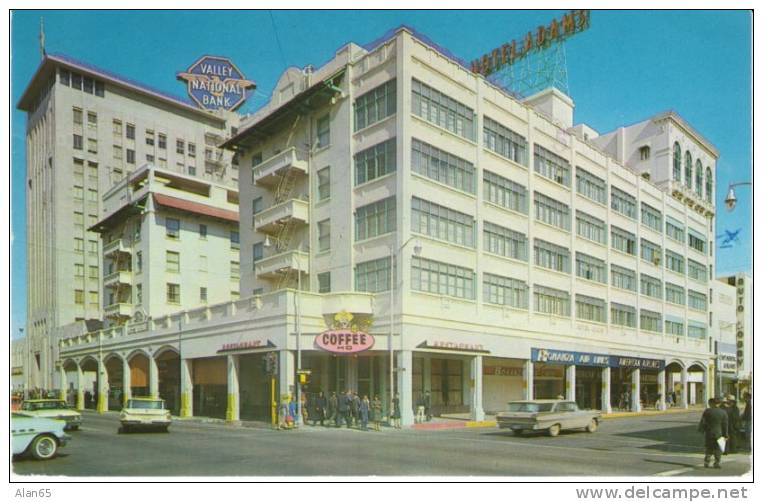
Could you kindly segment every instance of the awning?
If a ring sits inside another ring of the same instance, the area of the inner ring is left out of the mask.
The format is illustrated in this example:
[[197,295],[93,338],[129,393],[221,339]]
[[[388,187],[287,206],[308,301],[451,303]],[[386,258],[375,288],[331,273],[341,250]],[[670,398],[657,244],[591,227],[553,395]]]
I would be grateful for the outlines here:
[[229,221],[235,222],[239,222],[239,216],[237,212],[214,207],[204,204],[190,201],[158,193],[153,193],[154,203],[167,207]]

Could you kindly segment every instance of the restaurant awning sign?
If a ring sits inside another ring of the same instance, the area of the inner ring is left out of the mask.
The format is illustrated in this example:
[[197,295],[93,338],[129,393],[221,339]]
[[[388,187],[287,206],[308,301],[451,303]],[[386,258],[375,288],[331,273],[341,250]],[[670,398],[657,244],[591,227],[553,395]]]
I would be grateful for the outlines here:
[[189,67],[187,71],[178,73],[177,78],[186,82],[189,97],[201,108],[207,110],[233,110],[240,106],[247,98],[250,90],[256,88],[255,82],[247,79],[230,59],[217,56],[203,56]]

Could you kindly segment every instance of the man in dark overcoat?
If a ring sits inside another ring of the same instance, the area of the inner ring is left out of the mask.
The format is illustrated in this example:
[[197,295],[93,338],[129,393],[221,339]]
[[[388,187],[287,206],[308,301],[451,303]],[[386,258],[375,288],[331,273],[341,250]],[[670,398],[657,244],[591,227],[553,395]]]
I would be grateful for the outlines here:
[[719,408],[717,399],[709,399],[708,406],[704,411],[700,421],[698,431],[704,433],[705,441],[705,449],[704,466],[709,468],[711,458],[714,458],[714,462],[713,467],[719,470],[722,453],[718,440],[720,438],[728,438],[728,417],[725,411]]

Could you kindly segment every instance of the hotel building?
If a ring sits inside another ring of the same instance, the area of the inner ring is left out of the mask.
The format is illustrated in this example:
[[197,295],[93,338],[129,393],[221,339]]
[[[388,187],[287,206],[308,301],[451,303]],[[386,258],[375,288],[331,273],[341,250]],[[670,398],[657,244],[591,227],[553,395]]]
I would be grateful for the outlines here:
[[[675,112],[664,113],[604,135],[573,121],[574,101],[554,88],[519,101],[408,29],[402,28],[368,48],[348,43],[322,68],[287,69],[281,77],[267,106],[242,121],[239,131],[222,146],[236,151],[242,171],[239,180],[241,254],[240,299],[65,338],[61,346],[63,360],[131,369],[128,355],[137,350],[149,359],[149,386],[161,395],[154,354],[167,354],[180,364],[181,415],[212,414],[232,420],[269,417],[270,389],[262,368],[265,353],[278,352],[278,394],[295,392],[297,370],[311,370],[304,392],[357,390],[360,394],[381,395],[387,412],[391,389],[400,394],[403,424],[410,424],[420,395],[430,390],[434,414],[465,413],[478,420],[513,399],[567,397],[587,408],[640,410],[642,406],[665,408],[665,393],[674,391],[682,407],[713,392],[707,284],[712,279],[716,149]],[[329,335],[338,331],[370,334],[363,347],[337,346]],[[107,367],[98,392],[120,382]],[[133,386],[121,372],[124,387]],[[686,391],[696,378],[695,393]]]

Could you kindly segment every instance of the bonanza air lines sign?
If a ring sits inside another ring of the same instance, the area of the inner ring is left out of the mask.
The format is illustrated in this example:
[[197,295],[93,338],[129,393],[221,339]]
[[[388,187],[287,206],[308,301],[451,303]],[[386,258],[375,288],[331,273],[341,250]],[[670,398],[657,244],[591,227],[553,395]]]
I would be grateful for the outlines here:
[[215,56],[203,56],[184,72],[178,73],[177,78],[186,82],[189,96],[200,107],[207,110],[233,110],[240,106],[247,98],[250,89],[254,89],[257,85],[253,81],[246,79],[242,73],[228,58]]

